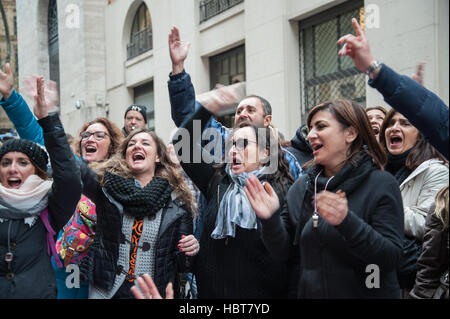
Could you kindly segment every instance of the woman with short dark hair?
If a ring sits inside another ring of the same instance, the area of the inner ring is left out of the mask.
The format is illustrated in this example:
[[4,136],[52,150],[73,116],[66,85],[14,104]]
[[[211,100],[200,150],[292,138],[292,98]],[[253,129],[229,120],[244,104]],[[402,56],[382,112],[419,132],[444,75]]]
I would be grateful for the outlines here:
[[[371,131],[370,124],[363,108],[357,104],[347,100],[336,100],[320,104],[313,108],[308,115],[307,122],[309,132],[307,137],[313,151],[314,158],[305,175],[299,178],[289,190],[285,204],[279,202],[269,184],[262,185],[252,177],[248,180],[246,192],[255,211],[261,220],[264,243],[271,253],[284,261],[293,254],[297,255],[299,265],[297,298],[399,298],[400,292],[396,276],[396,270],[401,254],[403,231],[403,219],[401,195],[394,177],[382,170],[387,158]],[[292,241],[295,246],[291,248]]]

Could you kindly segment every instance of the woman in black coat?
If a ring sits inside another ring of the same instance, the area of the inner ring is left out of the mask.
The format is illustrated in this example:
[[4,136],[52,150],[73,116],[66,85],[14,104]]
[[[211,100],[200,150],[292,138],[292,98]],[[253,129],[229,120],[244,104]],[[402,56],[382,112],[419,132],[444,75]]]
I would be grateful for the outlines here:
[[46,148],[51,160],[53,181],[49,180],[46,173],[48,157],[44,149],[30,141],[22,139],[12,139],[5,142],[0,149],[0,298],[56,298],[56,280],[51,262],[50,251],[56,258],[55,240],[54,236],[69,219],[75,208],[81,194],[81,186],[79,169],[76,163],[61,123],[57,115],[48,115],[48,109],[43,97],[44,85],[44,79],[40,76],[37,80],[38,93],[35,114],[43,130]]
[[313,150],[314,160],[306,175],[297,180],[288,192],[286,204],[282,206],[274,195],[271,186],[267,184],[263,186],[252,177],[248,182],[247,193],[256,213],[262,220],[264,241],[272,255],[285,260],[290,254],[290,243],[294,241],[300,264],[297,298],[400,298],[400,291],[396,275],[396,269],[402,252],[403,220],[402,200],[398,186],[394,178],[381,170],[386,160],[385,155],[376,140],[365,112],[358,104],[345,100],[337,100],[318,105],[311,110],[307,119],[309,129],[308,140]]
[[[194,132],[201,132],[213,113],[202,107],[181,126],[173,142],[179,156],[182,167],[206,198],[207,203],[203,213],[204,223],[200,244],[201,248],[194,262],[193,272],[196,276],[199,299],[212,298],[259,298],[288,298],[288,262],[275,260],[265,248],[261,239],[261,225],[250,205],[243,189],[246,177],[253,175],[263,181],[270,181],[276,189],[278,197],[282,200],[293,180],[289,173],[288,165],[278,144],[270,129],[256,127],[250,123],[244,122],[233,130],[227,143],[225,163],[219,166],[215,165],[205,157],[209,152],[202,152],[198,143],[200,136]],[[202,127],[200,131],[193,128],[200,122]],[[184,140],[183,136],[190,136]],[[185,151],[189,145],[189,152]]]
[[171,282],[176,286],[176,277],[178,272],[182,272],[190,266],[189,256],[197,253],[199,246],[192,232],[192,223],[193,203],[192,196],[180,173],[176,171],[175,164],[171,161],[163,141],[153,132],[143,129],[139,129],[130,133],[120,146],[117,154],[104,163],[93,164],[94,171],[82,162],[81,175],[83,183],[83,193],[96,203],[97,223],[95,240],[81,264],[82,277],[90,282],[91,287],[89,298],[132,298],[131,288],[135,283],[135,279],[144,274],[149,274],[155,282],[158,289],[163,296],[167,285]]

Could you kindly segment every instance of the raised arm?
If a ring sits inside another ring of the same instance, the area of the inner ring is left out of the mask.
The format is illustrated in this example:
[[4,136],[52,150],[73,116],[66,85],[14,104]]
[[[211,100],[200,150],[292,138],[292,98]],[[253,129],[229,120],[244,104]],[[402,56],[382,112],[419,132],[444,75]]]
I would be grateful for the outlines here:
[[[0,93],[2,96],[0,103],[8,117],[13,124],[21,138],[29,140],[41,145],[44,145],[44,141],[42,129],[22,96],[13,89],[14,83],[13,75],[8,62],[5,66],[5,73],[0,69]],[[36,84],[34,84],[34,92],[36,92]]]
[[53,180],[52,189],[49,195],[49,206],[50,220],[53,228],[56,232],[63,227],[72,215],[79,200],[81,195],[81,187],[80,172],[77,164],[67,140],[65,132],[57,114],[49,115],[48,112],[49,107],[44,98],[44,79],[40,76],[37,80],[37,87],[36,104],[34,110],[36,116],[44,134],[45,145],[49,155],[53,172],[52,175]]
[[206,196],[210,179],[214,172],[213,163],[205,163],[203,151],[200,145],[201,133],[206,123],[210,119],[211,114],[208,110],[202,107],[195,112],[194,112],[188,120],[186,120],[174,136],[173,143],[175,151],[185,172],[192,180],[202,193]]
[[338,54],[342,56],[347,55],[352,59],[355,65],[360,71],[369,73],[369,84],[380,92],[383,96],[385,101],[395,109],[404,115],[416,128],[420,130],[431,144],[448,159],[449,155],[449,111],[448,107],[440,98],[417,82],[409,77],[400,75],[385,65],[380,65],[375,68],[368,68],[375,66],[374,61],[367,38],[356,20],[352,18],[352,23],[356,33],[356,36],[349,34],[342,37],[338,40],[338,44],[344,44]]

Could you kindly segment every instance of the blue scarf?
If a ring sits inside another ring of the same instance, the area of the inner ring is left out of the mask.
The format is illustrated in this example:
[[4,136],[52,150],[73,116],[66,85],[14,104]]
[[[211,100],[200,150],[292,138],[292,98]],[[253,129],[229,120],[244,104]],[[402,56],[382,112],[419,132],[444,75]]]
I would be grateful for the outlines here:
[[260,180],[265,177],[265,167],[249,173],[244,172],[238,175],[232,174],[229,163],[224,170],[230,177],[232,181],[220,202],[219,209],[216,219],[215,229],[211,234],[211,238],[216,239],[223,239],[227,237],[235,237],[236,225],[242,228],[249,229],[257,229],[257,220],[256,215],[245,193],[244,188],[246,179],[253,175],[257,177]]

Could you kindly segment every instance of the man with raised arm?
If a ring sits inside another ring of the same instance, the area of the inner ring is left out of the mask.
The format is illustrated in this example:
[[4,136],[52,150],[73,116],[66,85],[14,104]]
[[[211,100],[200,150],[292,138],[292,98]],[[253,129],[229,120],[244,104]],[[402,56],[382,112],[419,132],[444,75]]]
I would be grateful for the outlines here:
[[[251,95],[243,97],[241,84],[218,88],[207,93],[196,96],[189,74],[184,71],[184,62],[188,54],[190,46],[190,42],[184,43],[181,42],[178,28],[172,27],[169,37],[169,48],[172,65],[172,70],[168,84],[171,107],[172,118],[178,128],[186,118],[201,105],[205,106],[214,105],[214,108],[224,110],[237,104],[235,115],[235,126],[243,121],[249,121],[258,126],[267,127],[271,124],[272,116],[272,109],[270,103],[262,97],[255,95]],[[302,174],[302,169],[294,155],[287,150],[283,149],[286,159],[289,163],[290,174],[296,179]],[[212,117],[206,128],[213,128],[220,132],[222,139],[222,152],[225,148],[225,141],[230,129],[225,127]],[[223,154],[212,154],[221,157]]]

